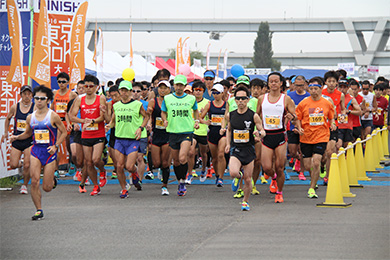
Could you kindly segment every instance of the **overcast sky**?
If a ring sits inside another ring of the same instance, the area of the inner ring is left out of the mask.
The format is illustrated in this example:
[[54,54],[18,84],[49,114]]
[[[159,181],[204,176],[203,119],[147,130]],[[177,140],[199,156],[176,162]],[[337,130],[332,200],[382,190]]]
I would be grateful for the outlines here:
[[[216,0],[198,0],[194,1],[182,0],[117,0],[113,1],[101,0],[89,0],[88,18],[143,18],[147,19],[170,18],[182,18],[189,19],[193,18],[220,19],[231,19],[260,18],[265,20],[269,18],[333,18],[390,16],[390,0],[337,0],[328,0],[324,1],[314,0],[287,0],[259,1]],[[179,37],[190,37],[190,49],[205,52],[209,43],[211,42],[211,52],[217,53],[221,48],[238,53],[252,53],[256,33],[229,33],[225,35],[218,41],[210,41],[207,33],[133,33],[133,48],[135,52],[163,52],[170,48],[174,48]],[[273,49],[275,53],[330,51],[353,51],[346,33],[275,33],[273,37]],[[129,38],[128,33],[106,33],[104,35],[104,50],[128,51]],[[366,33],[365,35],[367,46],[373,33]]]

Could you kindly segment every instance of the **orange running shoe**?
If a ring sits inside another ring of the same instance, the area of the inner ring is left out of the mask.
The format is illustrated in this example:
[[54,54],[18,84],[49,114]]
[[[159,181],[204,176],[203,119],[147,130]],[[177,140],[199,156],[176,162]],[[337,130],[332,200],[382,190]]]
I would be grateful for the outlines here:
[[81,172],[80,171],[76,171],[75,175],[74,176],[74,180],[80,182],[81,182],[81,177],[82,179]]
[[300,180],[304,180],[302,181],[306,180],[306,177],[305,177],[303,172],[300,172],[298,178]]
[[263,175],[266,180],[267,180],[271,177],[270,176],[264,173]]
[[102,171],[104,172],[100,172],[100,176],[99,181],[100,187],[104,187],[105,186],[107,182],[106,171]]
[[85,187],[85,185],[79,185],[79,192],[82,193],[86,193],[87,191]]
[[212,178],[212,175],[216,173],[215,172],[213,168],[209,168],[207,171],[207,173],[206,177],[208,178]]
[[270,193],[274,194],[276,193],[278,188],[276,180],[272,180],[270,186]]
[[93,190],[90,194],[91,196],[100,195],[101,191],[100,192],[100,187],[97,185],[95,185]]
[[275,199],[275,203],[283,203],[284,202],[283,195],[281,194],[276,194]]

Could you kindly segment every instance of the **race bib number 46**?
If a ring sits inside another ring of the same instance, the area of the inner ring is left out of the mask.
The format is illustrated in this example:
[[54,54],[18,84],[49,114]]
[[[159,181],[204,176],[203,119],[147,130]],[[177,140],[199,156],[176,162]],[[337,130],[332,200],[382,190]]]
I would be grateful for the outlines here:
[[245,143],[249,142],[249,130],[234,130],[233,133],[233,139],[234,143]]
[[45,130],[34,130],[35,143],[36,142],[38,144],[49,144],[50,139],[49,136],[49,130],[47,129],[43,129]]

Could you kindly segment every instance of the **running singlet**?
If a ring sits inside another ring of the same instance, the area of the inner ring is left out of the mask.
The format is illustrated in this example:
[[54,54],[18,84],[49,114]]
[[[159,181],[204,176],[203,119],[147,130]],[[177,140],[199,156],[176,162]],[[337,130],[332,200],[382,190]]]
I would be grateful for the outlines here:
[[264,129],[267,131],[279,130],[283,130],[284,132],[283,118],[285,110],[285,94],[281,94],[277,102],[273,103],[269,102],[269,95],[268,93],[264,95],[264,96],[262,104],[262,118]]
[[[372,111],[373,109],[373,101],[375,96],[374,94],[369,92],[367,95],[364,95],[362,92],[361,94],[364,99],[365,99],[366,109],[370,109]],[[373,116],[371,111],[366,119],[364,116],[364,114],[361,118],[361,120],[373,120]]]
[[[207,136],[208,129],[208,125],[200,123],[199,122],[199,127],[198,129],[194,129],[194,134],[200,136]],[[203,99],[199,102],[197,102],[199,113],[200,114],[208,103],[211,102],[207,99],[205,98],[201,98]],[[205,118],[206,121],[209,118]]]
[[[340,104],[341,100],[341,94],[342,94],[339,90],[335,89],[332,93],[329,93],[327,88],[322,90],[322,94],[331,98],[336,109],[335,113],[337,113],[336,115],[340,114],[341,112],[341,108]],[[336,124],[338,127],[338,122],[336,117]]]
[[[347,115],[344,115],[338,114],[337,120],[339,123],[338,129],[353,129],[353,124],[351,116],[351,114]],[[345,96],[345,106],[347,110],[351,110],[352,102],[353,98],[351,95],[347,94]]]
[[210,101],[210,106],[209,108],[208,115],[211,120],[210,127],[209,125],[210,130],[216,128],[219,130],[221,127],[222,120],[224,117],[224,116],[226,109],[226,102],[224,101],[221,107],[216,107],[214,103],[216,101],[212,101],[211,103]]
[[161,110],[167,112],[167,117],[168,125],[166,130],[170,133],[193,133],[194,129],[194,120],[192,116],[193,110],[197,110],[197,104],[195,96],[185,94],[182,96],[178,97],[174,94],[170,94],[165,96],[162,105]]
[[69,89],[66,93],[66,94],[62,96],[59,94],[59,90],[58,89],[54,97],[53,103],[54,107],[54,111],[59,115],[62,121],[65,121],[65,116],[67,111],[67,107],[70,100],[69,99],[70,94],[71,90]]
[[[124,103],[121,101],[117,102],[113,105],[115,116],[115,137],[117,138],[136,139],[135,133],[137,129],[141,126],[143,121],[143,117],[140,113],[140,111],[142,104],[140,101],[134,100],[132,99],[129,103]],[[141,133],[141,138],[145,138],[142,135]]]
[[26,113],[22,113],[20,109],[20,103],[17,103],[16,113],[14,117],[14,128],[13,135],[19,135],[26,131],[26,120],[28,115],[33,113],[34,105],[35,104],[31,104],[30,110]]
[[[100,115],[100,95],[96,95],[96,97],[94,103],[90,105],[86,104],[85,100],[87,96],[83,96],[81,99],[80,108],[80,118],[83,119],[97,119]],[[104,121],[103,123],[103,121],[99,123],[91,123],[86,129],[82,131],[82,138],[88,139],[95,138],[100,138],[105,137]]]
[[246,147],[250,145],[254,146],[255,142],[254,138],[254,134],[253,134],[255,126],[254,121],[254,114],[256,113],[249,109],[244,113],[239,115],[238,110],[231,111],[229,116],[230,120],[231,130],[231,145],[238,147]]
[[161,117],[161,108],[159,104],[158,103],[158,98],[154,98],[155,103],[151,117],[152,117],[152,131],[155,132],[166,132],[166,130],[164,126],[163,121]]
[[53,111],[49,109],[45,117],[42,121],[38,121],[36,118],[36,111],[32,113],[30,124],[33,134],[33,149],[34,147],[35,146],[41,148],[47,148],[55,144],[57,136],[57,128],[53,127],[51,123],[51,114]]
[[[352,121],[353,127],[357,127],[361,126],[360,116],[358,116],[350,114],[349,117],[350,120]],[[355,97],[355,98],[359,106],[360,106],[363,100],[364,100],[362,96],[360,94]]]

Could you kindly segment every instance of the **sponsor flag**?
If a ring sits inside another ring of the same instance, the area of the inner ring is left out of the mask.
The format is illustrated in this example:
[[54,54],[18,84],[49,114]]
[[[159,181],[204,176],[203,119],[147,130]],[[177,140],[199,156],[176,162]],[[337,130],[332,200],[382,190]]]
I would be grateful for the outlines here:
[[228,57],[228,53],[227,49],[225,49],[224,56],[224,79],[228,78],[227,77],[227,65]]
[[207,49],[206,58],[206,70],[209,70],[210,54],[210,47],[211,43],[210,42]]
[[18,7],[18,2],[15,0],[7,0],[7,7],[8,23],[10,40],[12,48],[12,56],[10,68],[6,81],[10,84],[20,87],[24,84],[23,71],[23,53],[22,30],[20,13]]
[[182,57],[182,38],[180,37],[177,43],[176,52],[175,69],[175,74],[177,75],[179,72],[179,67],[181,63]]
[[94,53],[93,60],[96,65],[97,63],[97,48],[98,36],[97,25],[97,21],[95,21],[95,26],[94,37],[95,35],[94,40]]
[[71,33],[70,44],[70,62],[69,66],[70,76],[70,80],[69,85],[72,90],[77,83],[77,82],[84,78],[85,74],[84,48],[84,35],[86,18],[86,14],[88,6],[88,2],[83,2],[79,7],[74,17],[73,17]]
[[182,57],[181,64],[188,64],[186,65],[191,66],[190,54],[189,43],[189,37],[188,37],[183,41],[182,52]]
[[133,53],[132,38],[132,25],[130,25],[130,56],[129,54],[130,60],[130,65],[129,63],[130,69],[133,65]]
[[220,50],[217,63],[216,72],[216,76],[219,77],[219,67],[220,63],[219,65],[220,61],[221,53],[221,48]]
[[50,75],[50,68],[51,64],[50,61],[50,49],[49,26],[48,12],[47,9],[46,0],[40,0],[40,10],[37,33],[35,40],[33,55],[32,60],[30,67],[30,71],[29,76],[37,82],[51,88]]

